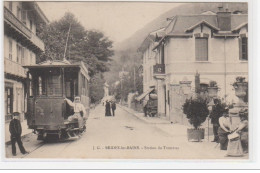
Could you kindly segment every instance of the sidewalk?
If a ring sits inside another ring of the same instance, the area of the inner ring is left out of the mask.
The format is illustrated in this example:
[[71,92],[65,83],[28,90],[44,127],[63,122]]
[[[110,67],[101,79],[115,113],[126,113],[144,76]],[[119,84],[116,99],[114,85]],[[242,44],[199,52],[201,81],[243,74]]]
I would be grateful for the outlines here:
[[170,121],[167,120],[162,118],[156,117],[146,117],[145,118],[144,113],[140,113],[135,111],[132,109],[125,106],[123,106],[119,104],[117,105],[129,113],[132,114],[139,119],[147,123],[154,124],[171,124]]
[[[206,157],[204,158],[211,159],[217,159],[215,158],[222,159],[248,159],[248,154],[242,157],[236,157],[238,158],[230,157],[225,157],[226,153],[227,152],[224,150],[220,150],[220,145],[214,142],[210,142],[214,139],[211,126],[209,129],[209,135],[208,132],[208,126],[207,122],[202,125],[202,126],[205,130],[205,139],[200,142],[189,142],[187,138],[187,130],[188,128],[192,128],[192,126],[188,126],[180,124],[174,123],[176,124],[171,124],[170,121],[161,118],[155,117],[144,117],[144,113],[139,113],[131,109],[121,105],[119,105],[120,107],[129,113],[141,120],[147,123],[149,123],[153,125],[161,131],[168,135],[170,137],[172,137],[183,144],[183,147],[191,148],[198,153],[200,153]],[[194,158],[198,157],[195,153]],[[188,153],[191,154],[192,156],[192,153]]]
[[[22,134],[21,136],[22,138],[27,135],[31,133],[32,133],[32,129],[28,129],[27,122],[27,120],[23,120],[21,123],[22,129]],[[5,124],[5,143],[8,144],[11,142],[10,139],[9,124],[10,122],[6,123]]]

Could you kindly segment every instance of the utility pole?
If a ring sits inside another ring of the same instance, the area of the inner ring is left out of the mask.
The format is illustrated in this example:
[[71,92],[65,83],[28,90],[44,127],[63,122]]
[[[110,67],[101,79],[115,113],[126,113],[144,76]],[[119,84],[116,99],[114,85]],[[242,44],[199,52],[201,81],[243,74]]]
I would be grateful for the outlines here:
[[65,48],[64,55],[63,59],[66,60],[66,54],[68,41],[71,28],[71,22],[70,24],[68,34],[67,36]]
[[136,93],[136,82],[135,69],[135,65],[134,67],[134,90]]

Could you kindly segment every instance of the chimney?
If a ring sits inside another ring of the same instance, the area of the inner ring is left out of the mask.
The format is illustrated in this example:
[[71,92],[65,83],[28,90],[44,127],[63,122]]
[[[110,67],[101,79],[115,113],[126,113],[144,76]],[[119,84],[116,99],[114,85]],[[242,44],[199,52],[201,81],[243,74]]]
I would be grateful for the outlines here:
[[220,6],[219,8],[218,6],[219,10],[217,13],[217,17],[218,27],[219,27],[221,31],[230,31],[231,29],[231,11],[230,13],[227,6],[224,12],[223,7],[224,6]]

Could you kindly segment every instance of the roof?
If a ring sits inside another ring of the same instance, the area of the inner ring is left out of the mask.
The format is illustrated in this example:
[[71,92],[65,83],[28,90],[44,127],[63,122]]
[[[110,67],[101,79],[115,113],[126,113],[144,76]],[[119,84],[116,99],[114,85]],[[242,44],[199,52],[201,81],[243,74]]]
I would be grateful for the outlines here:
[[48,60],[38,64],[32,65],[22,66],[25,68],[31,69],[50,68],[58,68],[56,67],[65,68],[77,68],[81,69],[81,71],[85,76],[88,80],[90,79],[88,70],[82,61],[77,61],[79,62],[72,63],[66,60],[51,60],[53,61]]
[[[186,15],[176,16],[176,20],[174,20],[174,25],[169,26],[171,31],[170,33],[185,33],[185,32],[195,28],[197,26],[202,23],[203,23],[216,30],[219,30],[217,18],[217,15],[212,14],[208,15],[204,14],[199,14],[201,15]],[[248,15],[242,14],[231,14],[231,31],[235,29],[242,24],[248,22]]]
[[154,42],[158,39],[160,40],[161,38],[165,36],[165,28],[161,28],[159,29],[154,31],[148,34],[148,35],[142,43],[140,47],[138,48],[138,52],[139,51],[143,52],[144,51],[148,48],[150,44]]
[[37,3],[38,2],[30,1],[24,1],[23,3],[27,5],[28,5],[29,8],[34,10],[31,11],[35,14],[35,18],[36,16],[38,20],[39,19],[46,24],[50,23],[49,22],[48,18],[46,16]]
[[81,65],[80,63],[76,63],[72,64],[68,61],[66,60],[51,60],[53,61],[48,60],[41,63],[32,65],[27,65],[22,67],[31,69],[40,68],[45,68],[60,67],[80,67]]
[[231,30],[225,33],[224,34],[218,26],[217,14],[205,13],[197,15],[178,15],[174,17],[174,19],[165,29],[166,34],[164,36],[153,48],[153,50],[157,48],[163,41],[166,37],[172,36],[177,37],[190,37],[191,33],[188,32],[191,31],[195,28],[201,24],[204,24],[216,31],[218,31],[212,35],[219,37],[227,36],[232,37],[237,36],[237,34],[233,33],[232,32],[240,29],[248,24],[248,15],[246,14],[231,14]]
[[143,99],[143,98],[154,90],[154,88],[151,88],[149,89],[140,95],[141,96],[136,97],[136,100],[139,101]]

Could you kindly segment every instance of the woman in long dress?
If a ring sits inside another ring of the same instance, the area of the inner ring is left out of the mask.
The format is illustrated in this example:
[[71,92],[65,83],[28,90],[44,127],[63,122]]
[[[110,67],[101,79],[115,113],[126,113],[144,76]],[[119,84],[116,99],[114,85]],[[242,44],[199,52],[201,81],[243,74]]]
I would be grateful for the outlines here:
[[107,100],[106,102],[106,107],[105,112],[105,116],[111,116],[111,113],[110,104]]
[[231,124],[229,116],[229,109],[227,108],[225,108],[225,111],[224,111],[222,116],[219,118],[219,122],[220,128],[219,126],[218,132],[220,147],[221,150],[227,150],[228,140],[228,134],[230,134],[231,130],[230,132]]
[[240,121],[239,125],[233,133],[239,134],[237,138],[233,139],[230,139],[228,144],[227,155],[230,156],[243,156],[243,153],[247,153],[248,151],[248,114],[246,110],[241,110],[239,113]]

